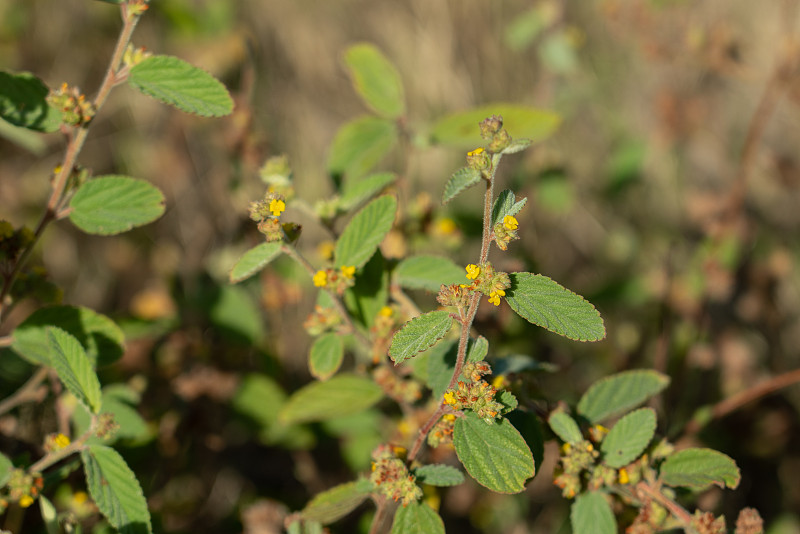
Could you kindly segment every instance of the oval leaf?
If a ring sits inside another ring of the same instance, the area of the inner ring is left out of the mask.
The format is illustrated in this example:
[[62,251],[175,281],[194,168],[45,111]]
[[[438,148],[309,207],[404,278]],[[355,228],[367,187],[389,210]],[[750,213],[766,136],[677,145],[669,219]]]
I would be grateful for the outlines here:
[[89,493],[101,512],[121,534],[152,534],[151,520],[146,500],[136,476],[123,459],[114,449],[100,445],[92,445],[81,452]]
[[700,490],[715,484],[723,488],[727,487],[734,489],[738,486],[741,478],[739,469],[733,459],[722,453],[712,449],[696,448],[690,448],[676,453],[668,457],[661,466],[659,479],[668,486],[680,486]]
[[604,534],[616,534],[617,530],[615,517],[608,502],[602,493],[598,492],[590,492],[579,495],[576,499],[571,508],[570,519],[573,533],[577,534],[581,533]]
[[653,437],[656,429],[656,414],[651,408],[642,408],[626,415],[618,421],[603,440],[601,445],[601,449],[604,455],[604,460],[607,465],[614,468],[621,468],[638,458],[649,444]]
[[620,373],[602,379],[592,384],[580,400],[576,410],[593,424],[598,423],[634,408],[662,391],[670,382],[669,377],[655,371],[645,370],[634,370]]
[[344,353],[344,347],[342,339],[340,335],[333,333],[327,333],[317,338],[311,348],[309,358],[309,366],[312,375],[320,380],[325,381],[334,375],[338,370],[342,364]]
[[54,327],[46,327],[48,343],[50,350],[50,362],[60,379],[71,393],[91,412],[95,414],[100,413],[101,403],[101,393],[99,381],[90,361],[81,345],[77,339],[60,328]]
[[236,283],[245,280],[262,269],[281,253],[281,242],[272,242],[270,243],[262,243],[247,251],[236,263],[229,274],[229,278],[232,283]]
[[324,525],[332,523],[347,515],[360,505],[369,495],[369,490],[364,485],[357,482],[350,482],[336,486],[316,495],[300,513],[306,519],[319,522]]
[[548,423],[554,433],[566,443],[574,444],[584,440],[579,426],[575,420],[562,408],[558,408],[551,413],[548,419]]
[[420,255],[406,258],[399,263],[393,273],[394,282],[403,287],[411,289],[423,289],[433,292],[438,292],[442,284],[447,285],[459,283],[464,280],[464,269],[455,264],[452,260],[443,257],[428,255]]
[[368,204],[355,215],[348,224],[337,241],[334,254],[336,266],[354,266],[358,269],[365,265],[375,252],[381,242],[393,226],[397,205],[396,197],[390,195],[384,195],[374,200]]
[[164,211],[164,197],[159,189],[145,181],[125,176],[108,175],[95,178],[83,184],[76,192],[70,203],[71,210],[69,214],[70,220],[80,229],[90,234],[105,235],[117,234],[151,222],[160,217]]
[[111,319],[88,308],[68,306],[50,306],[38,310],[33,313],[14,330],[13,335],[12,349],[33,364],[50,365],[49,355],[50,351],[45,330],[48,326],[57,326],[76,338],[80,342],[93,366],[107,365],[119,359],[123,355],[124,333]]
[[131,68],[128,80],[133,87],[145,94],[185,112],[208,117],[218,117],[230,114],[233,110],[233,101],[224,85],[209,73],[177,57],[161,55],[155,55],[145,59]]
[[448,311],[434,311],[419,316],[406,323],[393,335],[389,351],[389,355],[396,365],[431,347],[444,337],[452,326],[453,319]]
[[12,473],[14,466],[10,459],[6,456],[0,452],[0,488],[6,487],[5,486]]
[[356,119],[345,124],[337,131],[330,150],[328,166],[328,171],[335,177],[345,174],[351,178],[363,175],[379,163],[395,145],[398,139],[398,132],[396,124],[390,120],[369,116]]
[[454,444],[458,457],[468,472],[477,482],[491,490],[500,493],[518,493],[524,491],[526,480],[535,475],[534,461],[530,449],[516,428],[507,420],[503,418],[493,424],[488,423],[478,417],[474,412],[469,411],[456,420],[454,432]]
[[524,319],[545,329],[574,340],[585,341],[597,341],[603,339],[606,334],[602,318],[594,306],[580,296],[565,288],[546,276],[522,272],[510,274],[511,284],[506,299],[512,309]]
[[440,464],[431,464],[419,467],[414,472],[418,482],[430,485],[443,487],[459,485],[464,481],[464,475],[456,468],[448,465]]
[[59,111],[49,106],[46,100],[49,90],[45,84],[33,74],[25,72],[15,74],[0,71],[0,118],[16,126],[40,132],[52,132],[58,130],[61,122],[61,117]]
[[476,109],[455,113],[445,117],[435,123],[431,136],[431,142],[437,144],[444,144],[462,147],[472,147],[480,145],[482,141],[480,134],[479,123],[493,114],[502,116],[504,120],[504,126],[513,138],[527,138],[532,142],[539,142],[549,137],[557,128],[561,120],[559,116],[552,112],[518,105],[503,103],[485,105]]
[[500,193],[495,201],[492,212],[492,220],[491,224],[493,228],[498,222],[502,222],[505,216],[514,216],[524,207],[528,199],[523,197],[520,201],[516,201],[515,194],[510,190],[505,190]]
[[279,418],[283,423],[293,423],[325,420],[361,412],[378,402],[383,396],[383,392],[380,387],[371,380],[354,375],[346,374],[341,374],[325,382],[317,382],[307,385],[294,393],[280,411]]
[[371,175],[355,181],[349,180],[345,182],[342,193],[338,205],[340,209],[346,212],[371,198],[396,180],[396,174],[389,172],[384,172]]
[[449,179],[445,186],[442,197],[442,203],[447,204],[462,192],[481,181],[481,171],[468,167],[464,167],[455,172]]
[[345,53],[344,60],[356,91],[371,110],[382,117],[395,119],[405,114],[405,105],[402,81],[398,72],[394,66],[375,46],[365,43],[361,43],[351,46]]
[[410,502],[407,506],[400,506],[396,511],[391,530],[391,534],[445,534],[445,530],[443,522],[441,518],[426,502]]
[[467,362],[479,362],[485,359],[488,353],[489,345],[485,337],[479,336],[478,338],[470,339],[468,343],[467,354]]

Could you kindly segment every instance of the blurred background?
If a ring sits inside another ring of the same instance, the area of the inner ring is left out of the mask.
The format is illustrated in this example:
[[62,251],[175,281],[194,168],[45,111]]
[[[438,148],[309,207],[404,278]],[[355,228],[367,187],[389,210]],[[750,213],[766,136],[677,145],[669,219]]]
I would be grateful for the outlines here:
[[[182,114],[121,86],[100,113],[79,162],[96,174],[124,174],[150,180],[166,193],[167,213],[157,222],[115,238],[87,237],[63,221],[50,227],[33,259],[63,291],[63,303],[92,307],[122,323],[129,344],[124,359],[101,373],[104,382],[126,381],[141,393],[142,428],[121,440],[121,451],[139,476],[152,509],[156,532],[277,533],[287,512],[301,509],[311,496],[368,468],[368,452],[378,440],[396,435],[399,418],[372,412],[347,424],[304,425],[276,438],[274,414],[255,414],[245,386],[254,372],[271,377],[289,393],[310,380],[306,361],[310,338],[301,327],[315,300],[310,281],[283,258],[245,285],[229,286],[226,275],[238,256],[260,240],[246,207],[265,192],[257,171],[268,157],[287,154],[299,196],[310,206],[335,191],[326,166],[329,146],[339,126],[366,112],[342,65],[342,52],[354,42],[372,42],[396,64],[405,85],[410,142],[377,166],[401,174],[403,219],[381,248],[388,259],[418,252],[448,253],[459,265],[474,260],[479,250],[480,194],[476,189],[444,208],[438,201],[446,178],[465,161],[463,151],[429,144],[431,124],[446,114],[498,101],[556,111],[564,120],[552,139],[503,161],[500,183],[530,200],[519,216],[521,240],[493,259],[500,269],[540,272],[588,298],[604,316],[609,338],[598,344],[573,344],[524,324],[506,307],[481,311],[477,325],[495,354],[523,353],[551,366],[529,377],[537,398],[573,402],[599,377],[625,369],[654,368],[673,377],[659,407],[659,432],[681,443],[715,448],[735,458],[744,475],[737,491],[706,491],[697,504],[733,519],[743,505],[759,508],[771,534],[800,533],[800,387],[792,386],[718,413],[705,428],[686,426],[696,411],[798,368],[800,348],[800,160],[800,51],[798,2],[734,0],[450,1],[154,0],[134,35],[134,44],[202,66],[226,83],[236,99],[236,112],[226,119],[202,119]],[[117,7],[88,0],[5,0],[0,3],[0,69],[33,72],[54,88],[67,81],[91,95],[100,83],[120,25]],[[525,494],[514,496],[490,495],[471,482],[437,495],[448,532],[535,533],[569,532],[568,505],[551,482],[554,451],[548,442],[549,456]],[[0,130],[0,218],[34,227],[46,201],[51,171],[62,159],[63,139]],[[46,406],[34,406],[0,420],[0,433],[36,444],[54,426]],[[318,245],[327,235],[302,209],[290,207],[286,217],[305,225],[299,245],[318,266],[323,260]],[[28,365],[4,350],[0,394],[5,398],[30,376]],[[371,508],[365,506],[330,532],[367,532]],[[32,301],[18,306],[6,327],[13,328],[39,305]],[[423,310],[436,306],[432,294],[413,294]],[[82,487],[78,472],[70,487]]]

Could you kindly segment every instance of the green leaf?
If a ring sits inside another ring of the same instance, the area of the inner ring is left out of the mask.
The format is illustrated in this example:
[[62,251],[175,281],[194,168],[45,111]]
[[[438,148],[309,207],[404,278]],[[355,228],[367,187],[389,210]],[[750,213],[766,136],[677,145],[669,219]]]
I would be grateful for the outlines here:
[[[113,384],[102,389],[102,407],[101,414],[113,414],[115,422],[119,425],[119,429],[106,439],[91,438],[94,443],[110,444],[120,439],[141,439],[149,435],[149,429],[147,424],[139,414],[136,408],[140,401],[140,395],[129,386],[122,384]],[[87,413],[81,410],[77,410],[71,415],[75,429],[75,435],[81,435],[89,429],[91,418]]]
[[216,289],[206,309],[210,320],[221,332],[242,343],[255,344],[259,343],[264,337],[264,325],[259,307],[254,300],[253,295],[241,286],[223,286]]
[[161,55],[155,55],[145,59],[131,68],[128,80],[133,87],[145,94],[185,112],[206,117],[218,117],[228,115],[233,111],[233,100],[223,84],[207,72],[176,57]]
[[591,424],[596,424],[634,408],[659,393],[666,388],[670,381],[669,377],[655,371],[645,370],[634,370],[620,373],[602,379],[592,384],[579,401],[577,408],[578,413],[584,416]]
[[16,126],[40,132],[53,132],[58,130],[61,122],[61,117],[59,111],[49,106],[46,100],[49,92],[48,88],[41,80],[31,73],[25,72],[14,74],[8,72],[0,71],[0,118]]
[[[389,289],[389,275],[384,258],[379,249],[371,258],[356,277],[355,285],[347,290],[342,298],[349,314],[361,325],[368,329],[372,327],[379,312],[388,301]],[[327,292],[319,292],[320,295],[327,295]]]
[[421,315],[404,324],[393,336],[389,351],[389,355],[396,365],[431,347],[444,337],[452,326],[453,319],[448,311],[433,311]]
[[626,415],[618,421],[603,440],[601,446],[604,457],[604,462],[609,466],[615,468],[621,468],[638,458],[649,444],[655,434],[656,426],[656,414],[651,408],[642,408]]
[[414,501],[405,506],[400,506],[396,511],[391,530],[391,534],[445,534],[445,530],[443,522],[441,518],[427,503]]
[[367,116],[356,119],[345,124],[337,131],[331,146],[328,163],[328,170],[334,177],[345,175],[352,178],[364,175],[386,156],[396,144],[398,140],[398,132],[396,124],[390,120]]
[[480,182],[481,178],[481,171],[468,167],[463,167],[454,173],[449,179],[445,186],[442,197],[442,203],[446,205],[463,191]]
[[439,291],[441,285],[457,284],[465,280],[465,270],[448,258],[429,255],[408,256],[398,264],[393,273],[394,282],[402,287],[413,289],[424,289],[435,293]]
[[350,180],[345,181],[342,193],[338,205],[340,209],[346,212],[366,201],[395,181],[397,177],[394,173],[388,172],[383,172],[370,175],[354,181]]
[[109,235],[121,233],[156,220],[164,213],[164,197],[160,190],[145,181],[125,176],[108,175],[94,178],[81,186],[70,201],[70,220],[79,228],[88,234]]
[[712,449],[698,448],[690,448],[678,452],[668,457],[661,466],[659,479],[666,485],[686,487],[698,490],[704,489],[715,484],[723,488],[727,487],[733,489],[738,486],[741,478],[740,472],[734,460],[722,453]]
[[477,338],[470,338],[468,342],[467,355],[466,357],[467,361],[475,363],[484,360],[488,353],[489,344],[485,337],[480,336]]
[[601,492],[588,492],[578,496],[572,505],[571,510],[570,517],[573,533],[578,534],[582,533],[603,534],[616,534],[617,530],[615,517],[607,500]]
[[497,394],[495,398],[503,407],[500,413],[502,416],[514,410],[518,407],[518,401],[515,395],[507,390],[502,390]]
[[335,522],[350,513],[369,497],[369,490],[364,485],[354,481],[336,486],[318,494],[311,500],[301,512],[302,517],[309,520],[316,521],[324,525]]
[[81,452],[89,493],[101,512],[108,520],[110,524],[118,530],[120,534],[152,534],[151,520],[146,500],[136,476],[126,463],[120,454],[113,449],[102,445],[92,445]]
[[514,154],[524,150],[531,146],[533,142],[531,139],[521,138],[523,139],[514,139],[509,146],[502,150],[502,154],[506,155],[510,154]]
[[393,119],[401,117],[405,112],[405,105],[402,81],[398,72],[394,66],[375,46],[365,43],[350,46],[343,57],[356,91],[371,110],[383,117]]
[[52,502],[43,495],[39,495],[38,499],[42,518],[47,534],[61,534],[61,530],[58,521],[56,509]]
[[13,464],[10,459],[1,453],[0,454],[0,488],[4,487],[8,481],[14,468]]
[[394,220],[397,207],[397,201],[395,197],[390,195],[384,195],[370,202],[355,215],[348,224],[337,241],[334,256],[336,266],[354,266],[358,269],[365,265],[375,252],[387,233],[391,230]]
[[566,443],[574,444],[580,442],[583,438],[579,425],[575,421],[563,408],[558,408],[551,413],[548,419],[548,423],[553,432]]
[[431,143],[473,148],[484,143],[480,136],[479,123],[493,114],[502,116],[504,120],[504,126],[511,136],[515,138],[529,138],[531,142],[539,142],[549,137],[557,128],[561,121],[560,117],[552,112],[528,107],[505,103],[496,103],[487,105],[471,110],[452,114],[441,119],[435,123],[431,136]]
[[457,357],[458,340],[454,339],[449,339],[435,345],[414,358],[409,365],[416,365],[418,361],[421,361],[427,371],[427,377],[423,377],[425,382],[432,391],[434,398],[441,398],[447,387],[453,374]]
[[281,409],[279,415],[281,421],[285,423],[293,423],[315,421],[322,421],[333,418],[357,413],[367,409],[379,401],[384,396],[381,388],[371,380],[351,374],[340,374],[325,382],[315,382],[308,385],[295,392]]
[[502,222],[505,216],[509,215],[512,216],[516,215],[525,205],[528,199],[523,197],[520,201],[516,201],[515,194],[510,190],[505,190],[500,193],[495,201],[492,212],[491,224],[493,228],[498,222]]
[[59,378],[73,395],[90,411],[95,414],[99,413],[101,406],[101,393],[99,381],[90,361],[79,341],[67,332],[57,327],[47,327],[46,331],[50,353],[50,361]]
[[418,482],[430,485],[443,487],[459,485],[464,481],[464,476],[457,468],[443,464],[430,464],[416,468],[414,472]]
[[316,378],[322,381],[328,380],[331,377],[338,371],[342,363],[344,355],[344,347],[341,335],[334,333],[327,333],[317,338],[310,349],[309,362],[310,373]]
[[454,444],[458,457],[468,472],[477,482],[491,490],[500,493],[518,493],[524,491],[526,480],[534,476],[535,472],[533,457],[529,448],[515,427],[503,417],[497,422],[490,424],[478,417],[474,412],[469,411],[456,420],[454,432]]
[[38,309],[24,320],[13,332],[12,349],[33,364],[50,365],[49,353],[50,349],[45,331],[48,326],[57,326],[78,339],[93,366],[107,365],[119,359],[123,355],[124,333],[111,319],[88,308],[68,306],[52,306]]
[[585,341],[595,341],[603,339],[606,335],[603,321],[599,313],[592,304],[545,276],[522,272],[510,274],[511,284],[506,299],[512,309],[524,319],[545,329],[574,340]]
[[248,250],[236,263],[229,274],[230,283],[237,283],[246,279],[258,272],[279,255],[282,251],[280,242],[272,242],[270,243],[262,243]]

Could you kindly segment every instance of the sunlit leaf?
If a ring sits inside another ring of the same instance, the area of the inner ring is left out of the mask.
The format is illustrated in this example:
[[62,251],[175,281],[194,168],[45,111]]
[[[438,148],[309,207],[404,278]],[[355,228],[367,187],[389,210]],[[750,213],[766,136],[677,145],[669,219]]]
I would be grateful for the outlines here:
[[423,289],[433,292],[438,292],[441,285],[449,285],[465,281],[465,272],[463,268],[457,265],[451,260],[444,257],[428,255],[408,256],[398,264],[393,273],[394,282],[403,287],[410,289]]
[[447,334],[453,323],[453,319],[448,311],[433,311],[421,315],[404,324],[393,336],[389,351],[390,357],[397,365],[434,345]]
[[337,131],[331,146],[328,162],[328,171],[335,177],[345,174],[350,178],[361,176],[368,172],[388,154],[398,141],[398,133],[397,126],[393,121],[370,116],[366,116],[351,121],[345,124]]
[[481,171],[468,167],[463,167],[454,173],[449,179],[445,186],[442,197],[442,203],[447,204],[462,192],[481,181]]
[[348,224],[337,241],[334,254],[335,266],[354,266],[358,269],[365,265],[375,252],[393,225],[397,208],[397,199],[391,195],[384,195],[370,202],[355,215]]
[[545,139],[555,132],[561,121],[560,117],[553,112],[507,103],[498,103],[482,106],[478,108],[452,114],[437,121],[434,126],[431,136],[431,141],[436,144],[444,144],[467,148],[473,148],[479,146],[484,142],[480,136],[479,122],[492,115],[499,115],[503,117],[505,128],[513,138],[526,138],[535,143]]
[[368,498],[372,484],[364,484],[360,482],[350,482],[335,486],[316,495],[301,512],[302,516],[307,519],[318,522],[324,525],[335,522],[350,513]]
[[328,333],[322,335],[315,340],[310,350],[309,359],[309,367],[312,375],[320,380],[324,381],[328,379],[337,372],[342,363],[344,354],[344,346],[341,335],[334,333]]
[[367,409],[379,401],[383,396],[383,391],[373,380],[350,374],[340,374],[325,382],[315,382],[305,386],[291,395],[279,413],[280,420],[286,423],[293,423],[315,421],[322,421],[333,418],[357,413]]
[[443,464],[430,464],[419,467],[414,470],[414,474],[419,482],[430,485],[443,487],[448,486],[454,486],[460,484],[464,481],[464,476],[457,468]]
[[94,178],[80,186],[70,202],[69,218],[78,228],[90,234],[107,235],[117,234],[151,222],[159,218],[164,212],[164,197],[159,189],[145,181],[125,176],[108,175]]
[[232,283],[236,283],[244,280],[263,269],[267,264],[281,254],[281,242],[272,242],[270,243],[262,243],[248,250],[236,263],[229,274],[229,278]]
[[571,507],[570,519],[573,533],[612,534],[617,534],[616,520],[608,502],[602,493],[594,491],[581,494],[577,497]]
[[583,438],[579,425],[575,421],[565,410],[559,408],[553,411],[548,418],[548,424],[553,432],[566,443],[574,444],[582,440]]
[[599,380],[590,387],[581,398],[577,407],[577,411],[592,423],[598,423],[636,407],[665,389],[670,381],[669,377],[655,371],[647,370],[635,370],[619,373]]
[[425,502],[412,502],[405,506],[400,506],[395,513],[394,521],[392,525],[391,534],[445,534],[445,530],[443,522],[440,516]]
[[79,341],[67,332],[57,327],[47,327],[46,331],[50,353],[50,363],[55,370],[59,378],[73,395],[90,411],[95,414],[100,413],[101,403],[101,391],[99,381],[91,363]]
[[348,48],[344,56],[344,60],[356,91],[371,110],[383,117],[395,119],[405,114],[405,105],[402,81],[399,74],[393,64],[374,45],[366,43],[359,43]]
[[722,488],[728,487],[734,489],[738,486],[741,479],[741,474],[734,460],[722,453],[712,449],[700,448],[690,448],[678,452],[668,457],[661,466],[659,478],[665,485],[691,488],[697,490],[704,489],[712,485],[717,485]]
[[656,414],[651,408],[643,408],[625,415],[613,426],[602,442],[601,447],[604,462],[609,466],[615,468],[621,468],[638,458],[649,444],[655,434],[656,426]]

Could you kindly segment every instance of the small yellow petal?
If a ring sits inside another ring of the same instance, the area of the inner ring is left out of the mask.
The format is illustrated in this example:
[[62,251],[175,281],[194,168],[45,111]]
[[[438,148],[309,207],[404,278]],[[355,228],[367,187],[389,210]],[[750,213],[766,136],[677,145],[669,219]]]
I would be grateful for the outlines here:
[[479,147],[474,150],[469,152],[468,151],[468,156],[474,156],[479,155],[484,152],[484,148],[480,147]]
[[54,444],[59,448],[63,448],[67,447],[70,443],[70,439],[65,435],[61,433],[60,433],[55,436],[54,440]]
[[506,215],[503,220],[503,226],[508,230],[516,230],[518,227],[518,222],[515,217],[510,215]]
[[341,272],[343,277],[348,279],[352,279],[354,276],[355,271],[355,267],[353,266],[342,266],[341,268]]
[[320,270],[313,276],[313,282],[316,287],[325,287],[327,284],[327,275],[326,271]]
[[480,275],[481,271],[480,267],[474,264],[468,264],[465,269],[467,273],[466,276],[469,279],[474,280]]
[[286,206],[284,201],[279,199],[272,199],[269,205],[269,209],[273,216],[278,217],[284,211]]
[[19,504],[21,508],[26,508],[32,505],[34,501],[34,500],[31,496],[27,495],[23,495],[19,500]]
[[383,317],[391,317],[394,313],[392,308],[389,306],[383,306],[379,312],[379,315]]
[[629,476],[626,469],[622,467],[619,471],[619,480],[620,484],[628,484],[629,482]]

